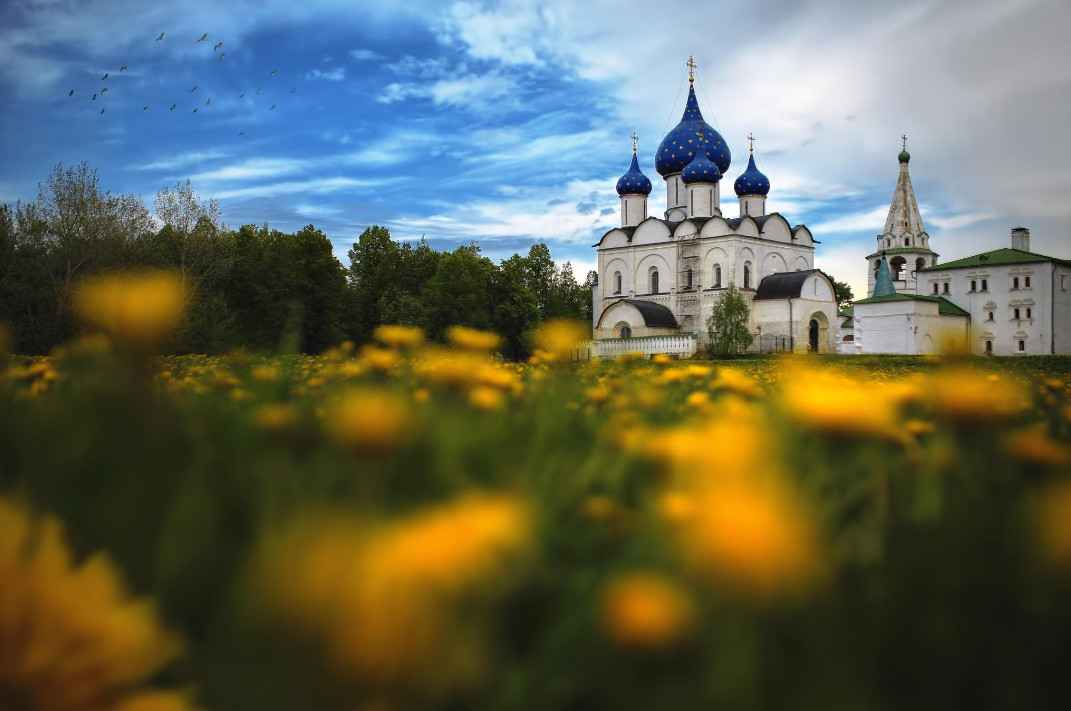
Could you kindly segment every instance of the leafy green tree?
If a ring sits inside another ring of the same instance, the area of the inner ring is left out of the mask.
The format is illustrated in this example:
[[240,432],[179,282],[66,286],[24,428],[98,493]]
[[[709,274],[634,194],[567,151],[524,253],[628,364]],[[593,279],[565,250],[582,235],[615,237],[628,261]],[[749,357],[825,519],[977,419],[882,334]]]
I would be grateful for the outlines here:
[[838,310],[842,310],[850,306],[854,299],[854,297],[851,286],[844,282],[839,281],[830,277],[834,290],[835,297],[837,304]]
[[749,306],[745,298],[731,282],[728,287],[714,300],[711,313],[706,322],[709,339],[709,348],[712,353],[720,355],[735,355],[744,353],[751,344],[754,338],[748,327],[749,317]]
[[478,246],[474,243],[443,255],[435,273],[422,290],[423,316],[422,325],[430,337],[440,340],[450,325],[464,325],[482,329],[491,329],[493,324],[491,280],[496,269],[492,261],[482,255]]

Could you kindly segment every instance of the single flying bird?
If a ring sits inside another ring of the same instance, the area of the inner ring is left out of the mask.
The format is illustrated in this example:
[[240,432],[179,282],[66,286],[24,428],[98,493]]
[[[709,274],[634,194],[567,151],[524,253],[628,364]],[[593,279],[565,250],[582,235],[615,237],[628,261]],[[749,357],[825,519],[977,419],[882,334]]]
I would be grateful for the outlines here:
[[73,96],[74,92],[73,88],[69,93],[69,96]]
[[105,80],[108,78],[109,74],[110,73],[105,73],[101,79],[101,81]]
[[97,95],[98,94],[94,93],[91,100],[95,101],[97,99]]
[[239,133],[238,135],[244,135],[244,131],[240,132]]
[[270,111],[274,110],[276,107],[276,105],[274,103],[271,108],[268,110]]
[[221,53],[218,58],[218,61],[222,61],[222,60],[225,56],[226,53]]
[[222,41],[220,42],[214,46],[214,51],[218,51],[218,49],[222,46],[223,42]]
[[210,101],[211,101],[210,97],[206,100],[205,104],[208,105],[210,105]]
[[195,85],[190,91],[191,94],[197,90],[197,85]]
[[177,104],[172,104],[172,106],[170,108],[171,112],[172,111],[176,108]]
[[277,69],[270,71],[270,76],[274,76],[274,74],[276,74],[278,70]]
[[296,87],[295,87],[289,92],[292,93],[296,93]]
[[106,111],[105,110],[103,107],[100,112],[100,114],[102,114]]
[[142,110],[142,112],[146,111],[149,107],[148,106],[144,106]]
[[100,91],[101,95],[107,91],[109,90],[107,89],[109,88],[105,87]]
[[258,88],[255,93],[257,95],[259,95],[261,91],[261,88]]
[[244,96],[244,93],[238,97],[239,100],[243,99],[245,95]]
[[193,109],[192,113],[194,113],[194,114],[198,112],[198,109],[196,108],[194,109]]
[[127,68],[126,64],[120,67],[120,73],[124,72]]
[[204,33],[197,41],[197,42],[201,42],[205,40],[207,36],[207,33]]
[[164,32],[160,32],[162,33],[157,37],[155,41],[159,41],[163,39],[165,34]]

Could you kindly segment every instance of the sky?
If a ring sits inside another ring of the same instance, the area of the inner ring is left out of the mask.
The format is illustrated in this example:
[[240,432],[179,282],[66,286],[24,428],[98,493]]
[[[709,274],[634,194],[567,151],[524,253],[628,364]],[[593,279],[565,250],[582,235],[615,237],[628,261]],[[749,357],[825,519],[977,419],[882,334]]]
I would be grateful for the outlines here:
[[593,244],[620,221],[616,181],[630,166],[632,132],[638,133],[640,166],[655,185],[648,213],[665,210],[665,188],[652,163],[658,144],[684,112],[688,56],[695,57],[697,94],[705,119],[726,138],[734,157],[721,192],[726,217],[739,213],[731,182],[747,167],[747,134],[754,134],[756,162],[772,183],[766,209],[808,226],[817,240],[815,265],[866,294],[866,255],[874,251],[895,185],[902,134],[907,136],[912,180],[930,242],[942,261],[1009,245],[1012,226],[1030,227],[1032,251],[1071,259],[1071,42],[1071,3],[1060,0],[753,1],[515,0],[464,1],[264,0],[10,0],[0,5],[0,202],[31,201],[54,167],[87,163],[111,193],[140,195],[150,207],[156,191],[189,179],[199,196],[218,199],[226,225],[265,224],[290,233],[312,223],[330,237],[340,261],[364,229],[378,223],[402,242],[426,237],[436,250],[475,242],[495,261],[545,241],[557,262],[571,261],[579,279],[597,263]]

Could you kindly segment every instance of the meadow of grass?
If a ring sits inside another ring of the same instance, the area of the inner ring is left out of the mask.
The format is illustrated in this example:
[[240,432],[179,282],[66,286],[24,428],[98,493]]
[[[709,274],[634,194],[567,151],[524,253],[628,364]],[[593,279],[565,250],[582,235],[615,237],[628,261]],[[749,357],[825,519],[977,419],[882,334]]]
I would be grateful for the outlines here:
[[44,359],[0,355],[0,709],[523,709],[636,708],[829,709],[1058,708],[1066,704],[1063,686],[1071,621],[1071,358],[971,359],[797,357],[718,361],[622,360],[579,364],[563,362],[575,335],[566,324],[549,324],[538,337],[542,349],[529,365],[496,361],[494,335],[456,328],[448,346],[429,344],[411,327],[381,327],[375,344],[307,356],[155,357],[163,324],[87,298],[102,334],[81,338]]

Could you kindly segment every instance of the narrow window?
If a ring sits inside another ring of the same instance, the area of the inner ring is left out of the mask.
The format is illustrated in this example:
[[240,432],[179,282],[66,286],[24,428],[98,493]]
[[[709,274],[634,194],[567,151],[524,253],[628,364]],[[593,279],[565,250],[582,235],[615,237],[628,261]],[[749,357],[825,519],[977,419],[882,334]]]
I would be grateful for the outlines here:
[[942,293],[946,294],[950,293],[950,287],[949,282],[944,282],[943,284]]
[[976,280],[972,280],[970,283],[970,291],[973,292],[977,290],[977,284]]
[[620,294],[622,291],[622,276],[620,272],[615,272],[614,278],[615,288],[614,294]]
[[909,238],[905,238],[905,246],[909,247],[910,246],[911,246]]
[[1031,320],[1032,316],[1032,309],[1030,308],[1026,308],[1026,318]]
[[719,289],[722,285],[722,270],[720,265],[715,267],[715,280],[714,287]]
[[1031,287],[1031,283],[1030,276],[1025,276],[1024,279],[1024,286],[1025,288],[1029,288]]
[[1062,274],[1061,276],[1060,283],[1060,287],[1062,291],[1067,289],[1066,288],[1066,282],[1067,276]]
[[993,321],[994,319],[994,312],[990,311],[986,311],[986,320],[989,321]]
[[1021,352],[1025,352],[1025,341],[1023,340],[1019,340],[1018,343],[1018,350]]
[[686,289],[691,290],[693,287],[693,271],[690,267],[686,272]]
[[744,269],[743,276],[744,288],[750,288],[751,274],[751,270],[749,265],[745,264]]
[[1017,320],[1020,319],[1020,309],[1016,307],[1013,311],[1013,318]]
[[655,269],[651,271],[650,282],[651,293],[655,294],[659,293],[659,272]]
[[993,349],[992,348],[992,341],[988,340],[986,341],[985,342],[985,352],[991,354]]
[[936,295],[937,293],[938,295],[939,288],[937,283],[932,284],[932,293]]
[[982,291],[986,291],[988,290],[988,286],[987,279],[982,279],[981,282],[981,289]]
[[1019,278],[1017,277],[1013,277],[1012,282],[1012,289],[1019,289]]

